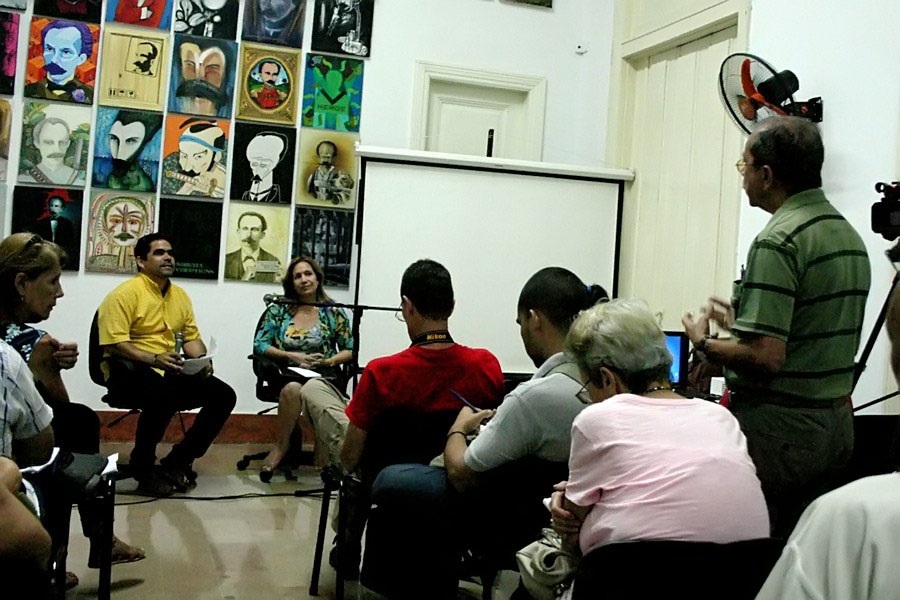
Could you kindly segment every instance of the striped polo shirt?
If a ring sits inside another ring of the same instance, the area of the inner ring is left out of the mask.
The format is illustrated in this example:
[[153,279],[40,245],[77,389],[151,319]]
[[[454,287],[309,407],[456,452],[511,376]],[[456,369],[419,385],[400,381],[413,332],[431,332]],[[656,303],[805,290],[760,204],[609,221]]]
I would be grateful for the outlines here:
[[860,340],[865,307],[871,277],[869,260],[863,241],[854,229],[826,198],[821,189],[812,189],[790,196],[773,216],[751,245],[742,281],[736,283],[733,300],[736,304],[734,332],[739,339],[761,334],[786,342],[786,360],[773,379],[763,380],[758,376],[726,370],[728,385],[733,391],[748,393],[759,400],[790,401],[796,399],[828,402],[847,395],[851,392],[855,357]]

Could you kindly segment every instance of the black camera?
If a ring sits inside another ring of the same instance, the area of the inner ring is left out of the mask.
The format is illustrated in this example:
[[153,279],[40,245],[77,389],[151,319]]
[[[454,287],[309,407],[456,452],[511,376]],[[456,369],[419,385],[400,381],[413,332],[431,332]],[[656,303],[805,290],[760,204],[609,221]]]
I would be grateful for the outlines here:
[[888,241],[892,241],[900,237],[900,182],[895,181],[890,184],[879,182],[875,184],[875,190],[883,195],[879,202],[872,205],[871,210],[871,227],[874,232],[879,234]]

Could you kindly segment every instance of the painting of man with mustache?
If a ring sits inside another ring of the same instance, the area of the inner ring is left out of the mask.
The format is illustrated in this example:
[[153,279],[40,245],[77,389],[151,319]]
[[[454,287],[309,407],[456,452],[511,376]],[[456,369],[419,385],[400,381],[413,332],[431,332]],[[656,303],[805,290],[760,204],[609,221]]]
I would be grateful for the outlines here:
[[16,186],[13,193],[12,232],[28,232],[40,235],[43,239],[54,242],[66,252],[67,258],[64,269],[77,271],[79,267],[81,242],[80,238],[83,190],[24,186]]
[[103,272],[130,273],[137,272],[133,249],[138,239],[154,230],[155,200],[154,195],[107,192],[103,191],[92,195],[88,230],[86,271]]
[[176,35],[169,95],[169,110],[173,112],[229,118],[231,116],[235,74],[236,42],[199,37]]
[[90,108],[37,102],[30,102],[24,106],[23,126],[18,181],[22,182],[66,186],[84,186],[90,133]]
[[99,107],[97,117],[97,133],[94,148],[93,177],[93,186],[112,189],[145,192],[156,192],[159,159],[161,148],[161,129],[163,121],[161,114],[152,112],[121,110],[112,108]]
[[99,26],[72,21],[58,20],[35,17],[32,22],[31,41],[26,69],[26,85],[23,93],[28,97],[84,104],[91,104],[93,100],[99,35]]

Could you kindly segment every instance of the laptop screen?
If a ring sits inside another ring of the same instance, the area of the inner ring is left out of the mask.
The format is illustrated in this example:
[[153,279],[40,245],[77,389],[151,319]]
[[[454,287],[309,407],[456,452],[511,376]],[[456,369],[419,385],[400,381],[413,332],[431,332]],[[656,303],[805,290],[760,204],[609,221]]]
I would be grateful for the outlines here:
[[687,382],[688,361],[690,348],[688,338],[684,332],[676,331],[665,331],[666,342],[668,349],[673,356],[673,360],[670,372],[670,379],[672,386],[677,388],[686,386]]

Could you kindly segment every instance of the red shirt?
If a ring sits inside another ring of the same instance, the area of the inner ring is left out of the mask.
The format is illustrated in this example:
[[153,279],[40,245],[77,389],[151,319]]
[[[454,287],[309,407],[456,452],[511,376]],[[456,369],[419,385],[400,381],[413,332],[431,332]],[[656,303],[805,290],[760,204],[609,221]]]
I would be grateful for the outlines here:
[[444,349],[434,349],[422,346],[411,347],[397,354],[371,360],[362,374],[346,413],[351,423],[363,430],[368,430],[374,419],[385,410],[395,408],[420,408],[425,412],[461,409],[464,405],[450,392],[451,388],[479,408],[496,408],[503,397],[503,376],[498,360],[489,351],[456,344]]
[[275,108],[280,104],[281,100],[277,89],[273,88],[269,88],[264,86],[264,87],[260,89],[257,98],[260,107],[267,109]]

